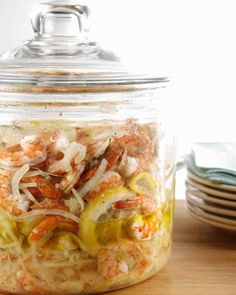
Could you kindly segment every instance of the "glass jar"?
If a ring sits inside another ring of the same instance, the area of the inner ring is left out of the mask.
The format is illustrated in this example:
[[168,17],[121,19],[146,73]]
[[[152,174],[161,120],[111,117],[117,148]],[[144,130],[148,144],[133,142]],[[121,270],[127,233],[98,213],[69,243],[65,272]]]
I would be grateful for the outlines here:
[[34,10],[32,22],[36,37],[3,56],[0,63],[0,266],[0,289],[5,292],[21,294],[86,294],[103,292],[121,288],[143,281],[157,272],[166,264],[171,252],[174,199],[175,171],[175,145],[165,119],[163,99],[168,79],[134,74],[126,71],[113,53],[103,50],[99,45],[88,38],[88,8],[73,2],[56,0],[43,3]]

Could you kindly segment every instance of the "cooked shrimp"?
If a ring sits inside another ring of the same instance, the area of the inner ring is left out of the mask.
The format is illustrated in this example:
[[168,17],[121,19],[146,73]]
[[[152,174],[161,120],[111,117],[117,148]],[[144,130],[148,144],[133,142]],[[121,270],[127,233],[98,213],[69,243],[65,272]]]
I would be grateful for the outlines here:
[[115,203],[115,208],[118,209],[124,210],[125,209],[134,209],[140,210],[142,214],[146,215],[151,213],[155,210],[157,209],[157,201],[153,198],[150,196],[141,195],[137,195],[127,200],[121,200]]
[[[111,143],[104,155],[104,157],[108,162],[107,166],[106,171],[110,171],[114,167],[125,152],[127,153],[127,160],[125,164],[125,168],[126,174],[129,173],[129,177],[136,173],[141,172],[147,169],[149,165],[152,161],[154,156],[154,147],[152,142],[145,134],[139,133],[141,134],[125,135],[116,139]],[[83,173],[81,177],[76,186],[77,187],[81,186],[91,178],[95,174],[97,170],[99,165],[87,170]],[[129,166],[132,165],[132,167]]]
[[46,198],[56,200],[60,199],[62,197],[62,193],[57,189],[56,188],[49,180],[44,177],[39,175],[39,176],[28,177],[22,178],[22,182],[27,183],[36,183],[37,187],[29,188],[28,188],[33,195],[37,198]]
[[[47,232],[55,230],[56,228],[69,231],[74,233],[77,234],[78,232],[78,224],[75,222],[66,218],[61,216],[57,216],[53,215],[54,216],[47,216],[35,227],[31,233],[28,238],[29,241],[32,242],[36,241],[42,238]],[[40,205],[35,204],[32,208],[35,209],[43,209],[41,208],[48,209],[58,209],[68,211],[68,208],[64,205],[55,201],[45,199],[44,201],[40,203]]]
[[11,147],[0,153],[0,163],[5,166],[16,167],[22,166],[26,164],[32,165],[36,165],[42,162],[46,159],[47,155],[47,152],[45,146],[40,140],[37,136],[26,136],[26,137],[22,139],[21,143],[22,144]]
[[33,276],[30,272],[24,269],[17,272],[16,275],[18,282],[22,289],[26,291],[31,293],[32,292],[35,294],[46,294],[46,290],[43,289],[40,280]]
[[31,233],[28,238],[29,241],[32,242],[36,241],[42,238],[48,231],[52,231],[57,228],[58,224],[58,220],[56,216],[48,216],[35,227]]
[[120,276],[127,274],[131,272],[136,272],[142,274],[150,263],[140,245],[134,242],[126,240],[119,241],[121,242],[111,244],[101,249],[98,255],[97,260],[97,267],[98,271],[104,278],[109,279],[113,279]]
[[63,155],[62,159],[54,161],[48,168],[48,172],[56,174],[63,174],[68,173],[73,171],[73,166],[77,166],[81,164],[81,163],[84,159],[86,155],[86,147],[78,143],[74,142],[73,142],[68,145],[68,146],[64,152]]
[[79,165],[77,169],[73,171],[66,174],[62,179],[59,186],[62,191],[66,194],[72,193],[71,192],[73,188],[76,184],[80,178],[85,168],[85,163],[81,163],[81,165]]
[[90,142],[91,138],[90,139],[90,135],[87,131],[86,132],[84,128],[77,127],[76,130],[76,140],[82,144],[87,146]]
[[[61,140],[60,138],[62,134],[61,130],[57,129],[53,131],[45,129],[46,130],[44,130],[38,134],[38,138],[39,138],[46,148],[47,152],[47,155],[46,160],[36,165],[35,166],[40,169],[47,171],[49,166],[54,162],[57,160],[59,160],[63,157],[63,153],[59,150],[57,146],[58,146],[57,142]],[[65,140],[63,140],[62,141],[64,141],[64,145],[66,144]],[[60,144],[61,147],[64,146]]]
[[18,208],[18,200],[13,197],[11,187],[11,176],[9,175],[0,174],[0,204],[3,208],[9,212],[14,214],[15,215],[19,215],[23,212]]
[[92,126],[89,128],[77,128],[77,141],[86,146],[87,146],[87,152],[86,159],[98,158],[104,154],[106,150],[109,146],[113,138],[119,138],[132,132],[132,133],[136,132],[138,125],[134,120],[126,120],[125,124],[119,124],[109,123],[99,126]]
[[153,122],[152,123],[148,123],[139,125],[137,128],[138,132],[141,132],[146,134],[151,140],[155,141],[158,133],[159,132],[161,131],[159,129],[158,131],[157,124]]
[[76,234],[78,233],[78,227],[77,223],[60,216],[47,216],[36,226],[28,237],[28,240],[31,242],[37,241],[43,237],[47,232],[55,230],[57,228],[63,230],[69,231]]
[[108,170],[112,168],[118,161],[124,152],[127,151],[127,156],[137,159],[138,164],[138,168],[143,170],[147,169],[147,168],[152,161],[154,157],[154,148],[153,143],[148,136],[143,133],[135,134],[137,133],[129,135],[125,135],[119,138],[115,139],[113,143],[110,146],[105,154],[105,159],[109,162],[108,166]]
[[85,171],[81,176],[79,180],[76,185],[76,187],[79,187],[86,183],[87,181],[95,175],[98,169],[97,165],[96,167],[94,167],[90,169]]
[[59,200],[48,199],[44,199],[44,200],[37,204],[32,205],[31,208],[34,209],[56,209],[68,211],[68,207],[65,206],[64,201],[63,199]]
[[97,152],[97,147],[99,147],[100,143],[100,141],[96,140],[92,134],[91,135],[91,131],[89,132],[88,132],[84,129],[79,127],[76,131],[77,132],[77,136],[76,138],[79,143],[87,147],[87,149],[86,160],[90,160],[94,157]]
[[131,239],[144,241],[145,240],[151,240],[154,236],[155,232],[156,233],[159,226],[158,218],[156,213],[153,213],[147,216],[138,215],[136,214],[130,217],[125,227],[126,231],[128,235]]
[[63,130],[58,128],[58,129],[53,130],[49,130],[45,129],[41,132],[38,135],[38,137],[43,143],[46,147],[48,151],[49,151],[54,155],[58,152],[66,150],[66,149],[69,145],[69,141],[68,137],[64,134]]
[[110,172],[106,172],[102,177],[95,189],[87,195],[86,200],[90,201],[91,200],[96,198],[103,192],[108,189],[122,185],[123,183],[121,176],[119,174],[115,172],[109,171]]

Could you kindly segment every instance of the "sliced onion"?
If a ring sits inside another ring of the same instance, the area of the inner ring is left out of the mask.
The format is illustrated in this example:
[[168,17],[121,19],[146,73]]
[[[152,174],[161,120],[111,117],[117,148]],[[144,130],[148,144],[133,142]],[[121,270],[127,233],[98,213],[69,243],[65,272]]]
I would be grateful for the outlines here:
[[79,164],[84,160],[86,153],[86,147],[78,143],[74,142],[72,143],[71,143],[67,150],[66,150],[64,158],[62,160],[65,164],[65,166],[69,166],[67,167],[71,169],[70,170],[65,172],[67,172],[72,171],[71,162],[75,157],[75,164]]
[[38,205],[41,206],[40,204],[30,192],[27,188],[22,188],[22,190],[28,199],[33,202],[33,203]]
[[48,231],[46,232],[45,232],[42,238],[36,242],[38,247],[42,248],[50,239],[53,235],[53,231]]
[[32,257],[32,264],[35,269],[38,269],[39,265],[37,258],[37,253],[36,244],[35,242],[30,245]]
[[29,178],[42,175],[41,171],[30,171],[26,173],[25,176],[27,178]]
[[25,164],[25,165],[17,170],[14,175],[12,179],[11,186],[12,184],[12,192],[15,197],[20,197],[19,184],[24,175],[28,172],[30,168],[28,164]]
[[90,191],[93,191],[98,184],[104,173],[108,164],[108,161],[105,159],[103,159],[97,171],[94,176],[89,179],[79,191],[77,191],[78,196],[83,199]]
[[86,153],[86,147],[76,142],[72,142],[65,151],[64,156],[62,160],[56,162],[50,166],[48,170],[50,173],[54,173],[58,171],[69,172],[73,171],[72,170],[71,162],[75,157],[75,164],[78,164],[82,162],[85,157]]
[[10,223],[10,221],[4,220],[2,221],[2,225],[4,229],[4,230],[13,242],[18,242],[18,239],[12,229],[12,227]]
[[65,201],[65,205],[69,208],[70,213],[75,215],[78,216],[79,216],[81,212],[81,208],[80,205],[75,197],[71,197],[71,198]]
[[124,169],[124,173],[126,177],[131,177],[133,173],[137,171],[138,167],[138,163],[137,158],[132,157],[128,156],[127,155],[127,160],[126,165]]
[[[80,145],[80,149],[81,149],[79,154],[75,157],[75,164],[77,165],[81,163],[84,159],[86,155],[87,149],[85,146],[79,144]],[[78,144],[77,142],[76,145],[78,145]]]
[[78,223],[80,222],[80,219],[76,216],[64,210],[56,209],[36,209],[38,210],[33,210],[24,214],[18,216],[10,215],[10,218],[16,221],[21,222],[31,219],[35,217],[42,216],[48,216],[52,215],[66,217],[64,218],[70,219]]
[[37,187],[37,184],[34,182],[30,182],[32,183],[22,183],[19,185],[20,189],[22,189],[32,187]]
[[0,244],[0,249],[5,249],[14,248],[16,245],[16,243],[11,243],[9,244]]
[[108,137],[105,141],[97,142],[99,143],[95,144],[95,151],[93,155],[94,158],[98,158],[105,153],[106,150],[110,144],[112,138],[110,137]]
[[60,133],[54,144],[54,150],[57,151],[63,151],[67,149],[69,145],[69,140],[61,131]]
[[27,163],[31,166],[34,166],[39,164],[43,162],[47,159],[47,151],[45,150],[41,155],[37,155],[39,156],[33,160],[29,160],[25,162]]
[[17,169],[19,169],[19,167],[10,167],[5,165],[0,162],[0,168],[5,171],[12,172],[16,172]]
[[25,155],[24,155],[24,151],[33,149],[32,148],[32,144],[37,145],[36,140],[37,142],[38,136],[36,135],[28,135],[30,136],[26,136],[21,140],[20,144],[22,148],[22,155],[24,156],[25,160],[23,163],[23,164],[27,163],[32,166],[39,164],[47,159],[47,152],[45,146],[43,146],[43,150],[39,151],[36,151],[35,157],[34,159],[30,159]]
[[80,165],[80,166],[79,170],[74,173],[65,185],[61,187],[62,191],[63,189],[65,193],[68,194],[70,193],[72,189],[75,185],[79,179],[85,168],[85,164],[84,164]]
[[53,174],[33,167],[33,169],[38,169],[35,171],[30,171],[26,173],[25,177],[28,178],[34,177],[37,176],[41,176],[46,177],[46,178],[51,176],[56,177],[62,177],[61,175]]
[[77,190],[73,188],[72,191],[72,192],[74,195],[76,199],[80,206],[80,211],[82,212],[84,209],[84,202]]

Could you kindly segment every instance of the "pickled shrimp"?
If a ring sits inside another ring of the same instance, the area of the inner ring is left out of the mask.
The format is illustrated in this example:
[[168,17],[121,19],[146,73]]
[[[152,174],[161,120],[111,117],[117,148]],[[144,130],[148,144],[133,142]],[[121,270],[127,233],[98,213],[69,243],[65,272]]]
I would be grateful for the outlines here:
[[[67,146],[65,150],[61,149],[59,153],[61,159],[50,160],[50,164],[48,165],[47,172],[63,176],[58,186],[66,195],[70,194],[73,188],[80,178],[80,177],[84,170],[85,166],[84,159],[86,155],[86,147],[76,142],[72,142]],[[60,146],[63,146],[62,142],[61,144],[57,144],[57,151]]]
[[[64,230],[77,234],[79,229],[77,223],[64,217],[60,216],[53,215],[51,216],[46,216],[32,231],[28,237],[28,242],[33,242],[38,240],[42,238],[47,232],[55,230],[57,228],[63,230]],[[38,205],[37,204],[32,207],[35,209],[43,209],[41,208],[48,209],[58,209],[68,211],[68,208],[64,205],[52,200],[48,200],[46,199]]]
[[[169,209],[168,201],[163,200],[166,190],[162,180],[162,168],[158,155],[160,132],[155,129],[155,123],[149,126],[149,122],[141,124],[133,120],[114,122],[103,121],[79,122],[70,120],[68,125],[57,126],[58,122],[28,122],[18,130],[21,134],[13,141],[6,142],[6,145],[11,147],[0,152],[0,247],[1,275],[0,288],[13,293],[47,294],[104,292],[111,289],[139,282],[150,275],[165,262],[170,248],[173,209]],[[36,131],[36,135],[24,136]]]
[[83,185],[93,177],[96,173],[98,169],[97,165],[96,167],[94,167],[88,170],[85,170],[83,174],[81,176],[76,184],[76,186],[77,188]]
[[9,212],[14,214],[15,215],[19,215],[23,212],[18,208],[18,203],[16,199],[13,197],[11,187],[11,177],[10,173],[9,175],[0,174],[0,203],[1,207],[2,207]]
[[[123,166],[120,172],[127,177],[131,177],[133,174],[141,172],[147,170],[149,165],[152,161],[154,157],[154,146],[151,140],[145,134],[141,133],[139,134],[125,135],[121,137],[114,140],[109,146],[103,156],[108,162],[106,169],[106,171],[112,170],[118,163],[124,153],[126,153],[126,158],[123,162]],[[97,165],[85,171],[82,175],[76,186],[76,187],[80,187],[82,185],[92,177],[94,176],[97,171],[98,167]]]
[[97,198],[103,192],[106,190],[122,185],[123,183],[121,176],[118,173],[110,171],[109,172],[105,172],[104,174],[97,185],[93,191],[92,191],[87,195],[86,200],[90,201],[91,200]]
[[109,279],[113,279],[120,276],[129,274],[130,272],[134,272],[140,274],[144,272],[150,263],[140,245],[134,242],[126,240],[123,240],[118,243],[111,244],[101,249],[98,255],[97,260],[97,267],[98,271],[104,278]]
[[72,171],[67,173],[62,179],[59,185],[59,188],[67,195],[71,192],[73,188],[79,180],[81,176],[84,171],[85,167],[85,163],[83,162],[79,165],[78,165],[77,169],[75,169]]
[[45,146],[42,142],[37,136],[33,135],[31,136],[27,136],[21,140],[21,141],[20,145],[16,145],[7,149],[4,151],[0,152],[0,162],[3,166],[12,167],[18,167],[27,164],[32,165],[30,166],[36,165],[42,162],[46,159],[47,155],[47,152]]
[[57,152],[66,150],[66,149],[69,145],[69,141],[67,137],[62,130],[58,129],[54,130],[55,131],[44,129],[39,135],[39,137],[40,139],[50,152],[51,154],[55,155]]
[[105,130],[104,132],[104,130],[93,136],[81,128],[77,128],[77,141],[83,145],[87,147],[86,161],[87,160],[91,160],[91,159],[100,157],[106,150],[110,143],[111,136],[111,132],[110,129],[108,134]]
[[22,181],[24,183],[35,183],[36,185],[36,187],[32,187],[28,188],[35,198],[40,200],[41,199],[46,198],[56,200],[60,199],[62,197],[62,193],[57,189],[56,188],[49,180],[44,177],[39,175],[40,176],[28,177],[22,178],[21,182]]
[[43,289],[42,286],[41,282],[28,271],[24,269],[22,269],[16,273],[16,275],[18,283],[22,289],[28,292],[36,294],[44,294],[48,293]]
[[134,173],[143,171],[147,169],[149,165],[152,161],[154,157],[154,147],[153,143],[148,136],[143,133],[139,133],[137,134],[125,135],[119,138],[115,139],[107,150],[105,154],[105,159],[109,162],[107,169],[111,169],[116,164],[126,150],[128,158],[136,159],[132,161],[135,162],[133,171],[131,171],[130,176]]
[[81,164],[81,163],[84,159],[86,154],[86,147],[78,143],[74,142],[72,142],[67,148],[64,152],[64,154],[61,160],[56,161],[49,166],[48,168],[48,172],[56,174],[65,174],[65,173],[73,171],[74,166],[76,166],[76,167]]
[[127,120],[124,124],[116,125],[110,124],[98,126],[92,126],[89,128],[80,128],[82,127],[77,128],[77,141],[86,146],[87,146],[87,154],[86,156],[89,161],[93,158],[98,158],[104,154],[106,150],[109,146],[112,140],[112,139],[121,137],[124,135],[129,134],[130,131],[135,132],[137,125],[133,120]]
[[122,210],[127,209],[140,210],[141,214],[147,215],[148,214],[152,213],[157,207],[157,201],[153,198],[149,196],[141,195],[137,195],[127,200],[121,200],[115,203],[115,208],[118,209]]
[[55,230],[57,228],[63,230],[64,230],[77,234],[78,232],[78,227],[77,223],[74,222],[66,219],[66,218],[59,216],[47,216],[35,227],[29,236],[28,239],[29,242],[33,242],[38,240],[42,238],[47,232]]
[[157,231],[159,226],[159,222],[157,216],[155,212],[147,216],[140,215],[136,214],[131,216],[128,221],[125,227],[126,232],[131,239],[139,241],[150,240],[152,239]]
[[32,209],[56,209],[68,211],[68,209],[65,205],[64,202],[65,201],[61,199],[61,200],[48,199],[44,198],[40,203],[32,205],[31,208]]

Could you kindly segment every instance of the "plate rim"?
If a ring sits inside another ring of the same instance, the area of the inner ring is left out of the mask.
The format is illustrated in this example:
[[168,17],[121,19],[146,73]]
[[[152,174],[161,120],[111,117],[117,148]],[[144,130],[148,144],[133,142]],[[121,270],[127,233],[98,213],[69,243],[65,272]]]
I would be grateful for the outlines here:
[[195,213],[193,212],[189,209],[188,209],[190,214],[195,218],[203,222],[204,223],[208,223],[206,224],[211,225],[215,227],[230,231],[236,232],[236,226],[235,228],[229,225],[224,224],[223,226],[221,223],[220,223],[209,220],[199,216]]
[[[229,219],[206,212],[203,210],[195,206],[194,206],[187,202],[188,204],[187,206],[191,208],[195,213],[196,214],[206,219],[207,219],[211,220],[212,217],[212,222],[213,221],[218,222],[218,223],[223,224],[234,226],[235,226],[236,229],[236,219],[234,220],[229,220]],[[195,212],[198,211],[199,209],[199,212]]]
[[191,171],[188,168],[187,171],[189,178],[194,180],[200,184],[202,184],[212,188],[217,188],[224,191],[236,192],[236,186],[224,184],[215,182],[202,178],[195,174]]
[[201,204],[194,200],[192,200],[191,196],[186,193],[186,199],[191,203],[197,207],[198,207],[206,211],[210,211],[209,212],[225,216],[235,217],[236,219],[236,211],[219,208],[215,208],[211,206],[205,204]]
[[194,195],[194,196],[210,202],[220,205],[229,207],[234,208],[236,209],[236,199],[235,202],[225,199],[221,198],[217,198],[213,196],[199,190],[189,185],[186,185],[187,192],[188,190],[190,194]]
[[193,187],[195,186],[197,189],[208,194],[212,195],[216,197],[223,198],[223,199],[236,200],[236,191],[234,194],[232,193],[222,191],[214,189],[198,183],[197,182],[192,180],[188,178],[187,177],[186,183],[191,185]]

